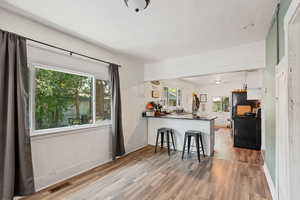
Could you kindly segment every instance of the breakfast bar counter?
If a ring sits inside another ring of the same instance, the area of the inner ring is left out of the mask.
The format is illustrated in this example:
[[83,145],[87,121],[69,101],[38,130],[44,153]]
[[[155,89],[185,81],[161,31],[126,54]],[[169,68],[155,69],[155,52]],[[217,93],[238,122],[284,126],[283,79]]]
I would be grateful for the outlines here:
[[203,132],[203,137],[204,141],[203,142],[205,154],[212,157],[214,150],[215,138],[214,125],[214,121],[217,117],[211,116],[213,117],[193,117],[192,114],[181,115],[175,114],[168,114],[170,115],[158,116],[144,116],[147,120],[148,130],[148,144],[155,145],[156,139],[156,134],[158,129],[163,127],[168,128],[172,128],[174,131],[176,148],[179,152],[183,150],[184,136],[186,131],[191,130],[195,130]]

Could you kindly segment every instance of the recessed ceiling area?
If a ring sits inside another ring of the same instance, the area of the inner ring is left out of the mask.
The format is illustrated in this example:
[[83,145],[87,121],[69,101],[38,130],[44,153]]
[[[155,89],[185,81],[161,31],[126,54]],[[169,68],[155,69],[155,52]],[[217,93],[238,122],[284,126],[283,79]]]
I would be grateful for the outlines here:
[[148,8],[138,13],[134,12],[126,7],[123,0],[53,0],[49,1],[33,0],[4,0],[4,2],[17,9],[24,11],[21,14],[29,16],[37,16],[42,21],[58,27],[62,31],[74,33],[77,37],[94,42],[98,45],[108,47],[116,51],[143,59],[146,62],[151,62],[173,57],[192,55],[213,50],[226,48],[257,41],[264,40],[270,24],[274,9],[276,5],[277,0],[254,0],[250,1],[240,0],[229,0],[225,1],[215,0],[204,1],[200,0],[190,0],[186,1],[180,0],[152,0]]

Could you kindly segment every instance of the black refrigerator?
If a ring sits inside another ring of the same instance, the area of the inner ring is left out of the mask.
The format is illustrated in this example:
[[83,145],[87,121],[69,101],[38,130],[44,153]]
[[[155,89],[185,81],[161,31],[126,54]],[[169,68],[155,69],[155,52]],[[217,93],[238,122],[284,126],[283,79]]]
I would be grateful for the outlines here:
[[232,114],[231,114],[233,122],[234,147],[246,148],[251,149],[260,150],[261,148],[261,112],[259,108],[257,112],[252,114],[250,113],[246,115],[237,115],[237,107],[240,105],[250,105],[253,110],[257,104],[258,100],[247,100],[247,92],[232,92]]

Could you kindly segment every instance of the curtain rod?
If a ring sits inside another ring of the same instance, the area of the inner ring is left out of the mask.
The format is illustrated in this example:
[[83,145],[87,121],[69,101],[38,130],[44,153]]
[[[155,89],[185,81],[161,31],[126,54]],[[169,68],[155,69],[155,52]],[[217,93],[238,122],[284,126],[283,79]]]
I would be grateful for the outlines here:
[[[53,48],[58,49],[62,51],[68,52],[71,56],[73,55],[77,55],[83,57],[93,60],[104,63],[109,64],[115,65],[119,67],[121,67],[120,65],[110,62],[96,58],[89,56],[79,53],[72,51],[56,46],[42,42],[34,39],[22,36],[15,33],[12,34],[14,34],[24,38],[24,39],[37,43]],[[13,32],[5,31],[2,29],[0,29],[0,31],[2,31],[11,33]]]
[[93,60],[104,63],[109,64],[118,65],[116,66],[121,67],[120,65],[110,62],[96,58],[92,57],[79,53],[65,49],[60,47],[45,43],[40,41],[34,40],[34,39],[21,36],[22,37],[26,39],[27,40],[37,43],[53,48],[58,49],[62,51],[68,52],[71,56],[73,55],[77,55],[83,57]]

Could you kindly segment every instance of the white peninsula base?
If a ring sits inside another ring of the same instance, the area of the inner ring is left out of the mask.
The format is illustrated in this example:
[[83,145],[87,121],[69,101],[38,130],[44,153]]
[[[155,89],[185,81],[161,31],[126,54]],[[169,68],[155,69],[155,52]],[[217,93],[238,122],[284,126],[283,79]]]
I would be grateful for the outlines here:
[[[183,147],[185,132],[188,130],[195,130],[203,132],[203,142],[205,155],[212,156],[214,151],[215,138],[214,125],[214,121],[217,117],[205,118],[195,118],[195,119],[190,116],[179,116],[169,115],[171,116],[157,117],[146,117],[148,122],[148,144],[155,145],[156,141],[157,130],[163,127],[167,128],[171,128],[174,130],[175,138],[175,146],[178,151],[182,151]],[[193,139],[192,142],[193,145]]]

